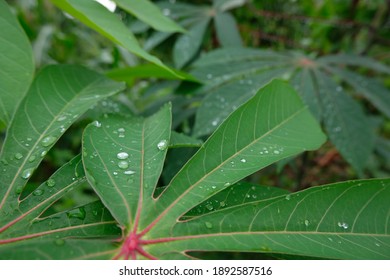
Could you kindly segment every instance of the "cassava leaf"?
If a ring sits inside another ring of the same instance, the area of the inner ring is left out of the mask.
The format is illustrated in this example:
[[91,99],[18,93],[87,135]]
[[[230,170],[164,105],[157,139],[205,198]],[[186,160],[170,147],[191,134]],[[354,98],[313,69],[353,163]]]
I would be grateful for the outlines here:
[[281,81],[275,80],[259,91],[255,96],[229,116],[229,117],[205,143],[172,180],[165,190],[160,196],[155,206],[144,209],[151,214],[144,215],[148,218],[140,223],[140,225],[151,224],[143,231],[148,232],[156,222],[159,226],[158,232],[148,233],[153,236],[170,232],[172,219],[178,219],[189,210],[213,194],[222,190],[232,184],[262,168],[267,166],[279,160],[299,153],[305,150],[316,149],[324,142],[325,138],[317,123],[291,87]]
[[217,36],[219,41],[223,47],[237,47],[242,46],[242,40],[238,29],[237,24],[233,16],[228,12],[217,12],[215,16],[215,25]]
[[117,16],[109,11],[99,3],[95,1],[62,0],[51,0],[56,6],[79,20],[86,25],[112,41],[120,45],[129,51],[146,60],[159,66],[167,71],[175,74],[175,71],[165,65],[156,57],[151,55],[142,49],[135,37]]
[[390,255],[389,217],[390,179],[384,180],[370,180],[352,181],[312,188],[295,193],[253,201],[230,208],[222,208],[194,218],[176,223],[171,229],[171,237],[168,242],[151,245],[149,250],[150,254],[168,259],[190,258],[186,252],[197,251],[238,251],[291,254],[312,257],[339,259],[388,259]]
[[143,208],[144,204],[151,203],[153,191],[161,172],[167,148],[169,144],[171,124],[170,106],[165,106],[158,113],[147,119],[137,118],[112,117],[103,120],[100,126],[89,125],[85,130],[83,137],[83,160],[88,180],[119,223],[128,229],[138,224],[137,208]]
[[[117,237],[120,230],[107,209],[98,201],[60,213],[55,213],[51,215],[45,215],[45,211],[55,202],[69,192],[82,185],[86,180],[83,172],[78,168],[82,157],[78,156],[62,167],[45,182],[25,197],[21,198],[21,190],[19,189],[10,196],[14,200],[7,206],[13,210],[0,216],[0,259],[59,259],[81,257],[85,257],[92,252],[96,252],[97,248],[79,246],[72,248],[72,243],[78,243],[83,244],[83,240],[76,241],[80,238],[112,238]],[[77,239],[72,241],[72,237]],[[97,239],[97,243],[102,242]]]
[[99,74],[79,66],[59,65],[45,67],[37,76],[25,98],[21,102],[9,127],[0,157],[0,213],[7,213],[14,210],[13,206],[14,201],[13,194],[18,190],[22,190],[26,183],[45,155],[58,139],[76,119],[98,101],[116,93],[123,89],[123,84],[112,81]]
[[148,0],[137,1],[115,0],[118,5],[125,10],[151,26],[155,29],[165,32],[186,32],[183,28],[178,25],[168,17],[162,14],[158,7]]
[[374,132],[371,128],[367,117],[358,103],[348,95],[343,93],[343,89],[334,82],[329,76],[322,72],[315,72],[316,81],[318,85],[318,95],[321,95],[323,107],[323,119],[327,134],[332,142],[337,148],[343,156],[358,172],[362,172],[368,159],[374,148]]
[[32,50],[27,37],[16,18],[12,13],[4,0],[0,0],[0,30],[2,30],[0,34],[0,108],[0,123],[9,124],[10,121],[20,101],[27,91],[33,77],[34,69],[34,64]]

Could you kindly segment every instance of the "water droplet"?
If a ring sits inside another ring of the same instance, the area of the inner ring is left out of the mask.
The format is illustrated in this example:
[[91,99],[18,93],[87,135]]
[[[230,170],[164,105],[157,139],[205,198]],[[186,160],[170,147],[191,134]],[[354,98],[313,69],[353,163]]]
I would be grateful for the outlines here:
[[100,128],[102,124],[100,123],[102,122],[100,122],[96,120],[91,123],[96,127]]
[[226,205],[225,201],[222,201],[219,203],[221,207],[225,207]]
[[44,191],[45,190],[39,189],[37,189],[33,191],[33,195],[35,196],[39,196],[43,195]]
[[44,157],[47,153],[46,149],[45,151],[44,149],[40,154],[41,157]]
[[30,163],[34,161],[35,161],[36,157],[35,155],[31,155],[29,159],[28,160]]
[[280,154],[280,151],[278,150],[274,150],[273,153],[276,154]]
[[165,140],[160,140],[162,141],[158,142],[157,147],[159,150],[166,150],[168,146],[168,141],[164,139]]
[[214,186],[211,186],[212,189],[216,189],[218,187]]
[[309,220],[305,220],[304,222],[305,226],[309,226],[310,223]]
[[49,188],[54,187],[56,183],[54,179],[48,179],[46,182],[46,184]]
[[338,224],[337,225],[342,228],[344,229],[348,229],[349,225],[347,223],[343,222],[338,222]]
[[118,172],[115,172],[114,170],[113,175],[118,175]]
[[131,175],[135,173],[135,171],[129,170],[125,171],[124,170],[124,174],[129,175]]
[[212,211],[214,209],[212,204],[206,204],[206,208],[210,211]]
[[290,195],[286,195],[285,199],[286,197],[286,200],[290,200],[291,199],[291,195],[289,194]]
[[129,165],[127,161],[119,161],[118,163],[118,167],[122,169],[127,169]]
[[27,179],[30,178],[34,170],[33,168],[27,168],[29,169],[25,169],[22,173],[21,176],[23,179]]
[[228,187],[232,184],[228,182],[223,185],[226,187]]
[[128,158],[129,157],[128,153],[124,152],[120,152],[117,154],[117,158],[123,160]]
[[119,128],[116,130],[120,133],[124,133],[125,131],[125,129],[123,128]]
[[23,155],[20,153],[16,153],[14,156],[15,158],[19,160],[23,158]]
[[48,136],[44,138],[43,137],[42,143],[41,141],[42,146],[47,147],[53,144],[56,140],[57,139],[53,136]]
[[98,211],[97,210],[93,210],[92,213],[95,217],[96,216],[98,215]]
[[218,120],[213,120],[212,123],[213,126],[217,126],[218,122]]
[[340,92],[344,89],[340,86],[337,86],[336,89],[337,92]]
[[380,247],[380,244],[379,243],[375,243],[376,246],[379,247]]
[[246,158],[245,160],[244,158],[240,160],[242,163],[246,163]]
[[67,116],[65,115],[60,115],[59,117],[58,115],[57,121],[60,122],[66,120]]
[[67,213],[68,218],[76,218],[82,220],[84,220],[86,216],[86,212],[84,208],[85,207],[79,207],[81,208],[74,209],[68,212]]
[[172,12],[168,9],[166,8],[162,10],[163,15],[165,16],[169,16],[171,13]]
[[212,223],[208,222],[205,222],[205,224],[206,228],[210,229],[213,228],[213,227]]
[[213,77],[214,76],[210,73],[209,74],[208,73],[206,77],[208,78],[206,79],[212,79]]

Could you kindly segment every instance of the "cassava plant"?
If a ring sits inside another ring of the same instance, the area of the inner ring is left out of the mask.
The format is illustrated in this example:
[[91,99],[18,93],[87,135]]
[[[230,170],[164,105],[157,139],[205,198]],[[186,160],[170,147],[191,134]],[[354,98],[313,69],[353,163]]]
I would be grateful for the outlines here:
[[[149,116],[136,116],[129,114],[102,114],[84,128],[80,153],[39,185],[30,184],[32,177],[49,151],[72,124],[93,106],[124,90],[125,86],[85,67],[70,65],[49,65],[35,75],[31,47],[22,29],[4,1],[0,0],[0,29],[10,31],[1,33],[1,47],[8,50],[0,52],[0,67],[1,118],[7,129],[0,156],[0,259],[192,259],[192,252],[209,251],[262,253],[266,255],[276,254],[281,258],[386,259],[390,258],[389,217],[390,179],[356,180],[315,187],[294,193],[279,188],[257,185],[245,181],[246,177],[269,165],[302,152],[319,148],[326,139],[317,121],[292,87],[282,80],[272,80],[230,113],[204,142],[172,130],[172,108],[169,102]],[[182,146],[198,147],[197,151],[182,167],[165,186],[159,180],[165,164],[168,149],[179,153]],[[52,1],[101,33],[104,22],[96,24],[86,15],[96,10],[103,14],[104,10],[93,1]],[[96,201],[61,211],[53,209],[56,201],[86,185],[91,186],[98,196]],[[119,32],[107,34],[114,41],[176,76],[180,74],[127,42],[115,39]]]

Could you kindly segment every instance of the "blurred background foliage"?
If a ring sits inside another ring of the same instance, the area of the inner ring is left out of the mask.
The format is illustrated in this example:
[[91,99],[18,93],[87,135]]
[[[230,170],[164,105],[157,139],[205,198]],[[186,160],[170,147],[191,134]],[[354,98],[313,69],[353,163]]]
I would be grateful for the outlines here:
[[[185,72],[196,73],[196,63],[207,53],[223,47],[244,47],[258,48],[281,52],[298,51],[307,57],[312,58],[333,54],[344,53],[366,56],[382,63],[387,68],[390,63],[390,0],[300,0],[213,0],[170,0],[166,1],[153,1],[163,12],[185,28],[187,33],[167,33],[156,31],[119,8],[114,7],[114,11],[137,37],[144,49],[161,59],[164,63]],[[189,135],[193,133],[197,110],[208,93],[199,83],[179,80],[165,75],[152,65],[145,62],[56,8],[49,0],[8,0],[32,44],[38,72],[45,65],[56,63],[81,64],[106,74],[113,79],[126,81],[129,85],[126,92],[98,104],[70,128],[51,151],[40,169],[34,175],[37,182],[49,176],[59,167],[80,152],[82,130],[88,122],[109,113],[150,115],[164,103],[170,101],[173,105],[173,125],[175,130]],[[367,160],[363,172],[358,173],[343,157],[330,141],[317,151],[303,154],[296,158],[267,168],[251,176],[248,180],[260,184],[277,186],[294,191],[316,185],[362,177],[388,177],[390,173],[390,120],[365,99],[358,97],[354,98],[367,114],[372,128],[375,132],[375,149]],[[180,167],[194,152],[194,147],[170,150],[161,184],[165,184]],[[362,65],[354,65],[352,71],[379,82],[389,93],[390,79],[388,73],[375,71]],[[94,198],[94,192],[86,185],[81,191],[62,201],[58,207],[68,206],[86,202]],[[6,128],[0,127],[3,136]]]

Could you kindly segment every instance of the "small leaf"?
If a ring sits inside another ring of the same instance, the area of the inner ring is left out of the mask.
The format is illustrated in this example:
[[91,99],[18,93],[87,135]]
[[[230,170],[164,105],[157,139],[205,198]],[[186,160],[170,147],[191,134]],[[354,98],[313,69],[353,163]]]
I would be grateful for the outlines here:
[[0,47],[0,117],[0,123],[2,122],[7,125],[10,121],[20,101],[27,91],[32,80],[34,71],[34,65],[32,51],[29,41],[22,28],[16,18],[12,13],[4,0],[0,0],[0,38],[1,42]]
[[218,40],[223,47],[238,47],[243,45],[242,40],[238,29],[237,24],[234,18],[230,13],[226,12],[221,13],[217,12],[215,16],[215,26]]
[[175,43],[173,49],[173,57],[174,63],[176,67],[181,68],[185,66],[196,55],[200,48],[203,40],[203,38],[209,23],[209,19],[205,19],[197,23],[189,29],[187,33],[180,36]]

